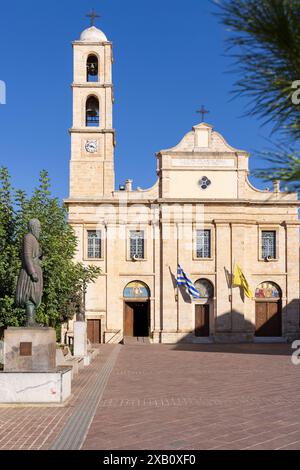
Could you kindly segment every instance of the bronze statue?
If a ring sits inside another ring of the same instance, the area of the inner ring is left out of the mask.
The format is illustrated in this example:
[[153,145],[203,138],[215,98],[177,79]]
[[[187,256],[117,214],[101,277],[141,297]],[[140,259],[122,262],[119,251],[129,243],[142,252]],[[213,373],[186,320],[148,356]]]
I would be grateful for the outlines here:
[[41,304],[43,288],[43,275],[41,266],[42,254],[39,244],[41,225],[38,219],[31,219],[28,224],[28,233],[24,236],[22,254],[22,265],[18,280],[15,297],[15,302],[18,307],[26,309],[26,317],[27,315],[26,327],[35,327],[39,326],[35,320],[36,310]]

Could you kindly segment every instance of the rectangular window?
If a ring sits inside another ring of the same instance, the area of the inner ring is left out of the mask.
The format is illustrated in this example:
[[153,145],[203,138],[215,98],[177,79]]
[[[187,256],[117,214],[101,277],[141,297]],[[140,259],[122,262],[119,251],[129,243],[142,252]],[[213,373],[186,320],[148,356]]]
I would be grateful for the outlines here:
[[145,245],[144,240],[144,231],[130,231],[130,258],[133,259],[133,258],[144,259],[144,254],[145,256],[144,249]]
[[263,259],[267,258],[272,259],[276,259],[276,231],[262,231],[262,257]]
[[101,231],[95,230],[90,230],[87,232],[88,246],[88,258],[96,259],[97,258],[101,258],[102,253],[101,238]]
[[196,257],[199,258],[211,258],[211,230],[197,230],[196,249]]

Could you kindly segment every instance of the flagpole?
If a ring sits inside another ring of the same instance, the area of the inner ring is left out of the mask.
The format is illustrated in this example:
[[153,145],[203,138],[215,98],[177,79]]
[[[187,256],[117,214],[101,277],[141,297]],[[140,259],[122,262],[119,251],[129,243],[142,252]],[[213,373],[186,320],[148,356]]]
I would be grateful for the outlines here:
[[233,259],[233,227],[231,223],[230,230],[230,248],[231,254],[230,252],[231,264],[231,286],[230,305],[231,312],[230,317],[230,326],[232,332],[233,324],[233,284],[234,280],[233,263],[236,261],[234,260]]
[[[177,268],[178,270],[179,262],[179,225],[177,222],[176,226],[177,234]],[[177,332],[179,329],[179,286],[177,281]]]

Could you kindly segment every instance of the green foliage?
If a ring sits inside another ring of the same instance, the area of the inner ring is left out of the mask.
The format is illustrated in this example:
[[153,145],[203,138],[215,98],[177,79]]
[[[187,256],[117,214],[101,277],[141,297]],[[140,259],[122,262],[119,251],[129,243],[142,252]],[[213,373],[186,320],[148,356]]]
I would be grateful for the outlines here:
[[300,191],[300,152],[295,152],[294,148],[286,148],[282,146],[277,146],[276,148],[268,151],[260,152],[259,156],[264,160],[269,163],[269,167],[258,169],[252,172],[256,176],[266,181],[275,180],[279,180],[286,183],[286,188],[292,191]]
[[40,242],[44,255],[43,262],[44,288],[43,301],[37,313],[37,320],[47,325],[56,326],[74,315],[81,307],[83,285],[95,281],[101,270],[93,266],[84,267],[81,263],[74,263],[77,241],[73,230],[67,222],[67,214],[65,206],[61,205],[58,199],[51,196],[47,171],[41,171],[39,184],[29,199],[23,191],[13,189],[7,169],[0,167],[0,325],[11,326],[21,325],[24,321],[24,312],[14,306],[14,295],[20,264],[20,257],[22,238],[27,229],[27,223],[32,218],[37,218],[41,221],[42,231]]
[[219,3],[221,20],[229,29],[228,44],[236,63],[240,78],[236,81],[235,93],[251,97],[249,114],[262,116],[267,122],[273,120],[277,128],[284,126],[287,131],[295,138],[300,137],[300,121],[299,106],[292,103],[292,94],[296,91],[292,87],[293,82],[300,79],[300,0],[221,0]]
[[230,31],[227,39],[229,52],[235,61],[235,71],[239,74],[233,91],[236,96],[245,96],[249,98],[248,115],[257,115],[262,118],[264,122],[272,122],[274,131],[283,132],[290,140],[290,147],[288,151],[284,150],[265,152],[258,154],[273,166],[265,170],[260,170],[254,173],[265,180],[270,180],[279,178],[287,182],[290,188],[298,188],[299,170],[299,160],[297,148],[291,148],[300,136],[300,121],[299,104],[293,103],[292,96],[296,92],[293,82],[300,80],[300,0],[215,0],[219,7],[218,13],[222,22]]

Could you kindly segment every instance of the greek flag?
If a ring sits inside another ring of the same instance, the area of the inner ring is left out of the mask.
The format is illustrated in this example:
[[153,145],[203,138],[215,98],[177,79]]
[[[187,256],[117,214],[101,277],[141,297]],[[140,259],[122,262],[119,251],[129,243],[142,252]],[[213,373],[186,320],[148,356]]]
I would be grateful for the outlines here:
[[200,299],[200,295],[199,293],[190,279],[189,279],[184,271],[180,265],[178,265],[177,274],[177,282],[178,286],[182,286],[186,288],[186,289],[192,298],[196,299]]

